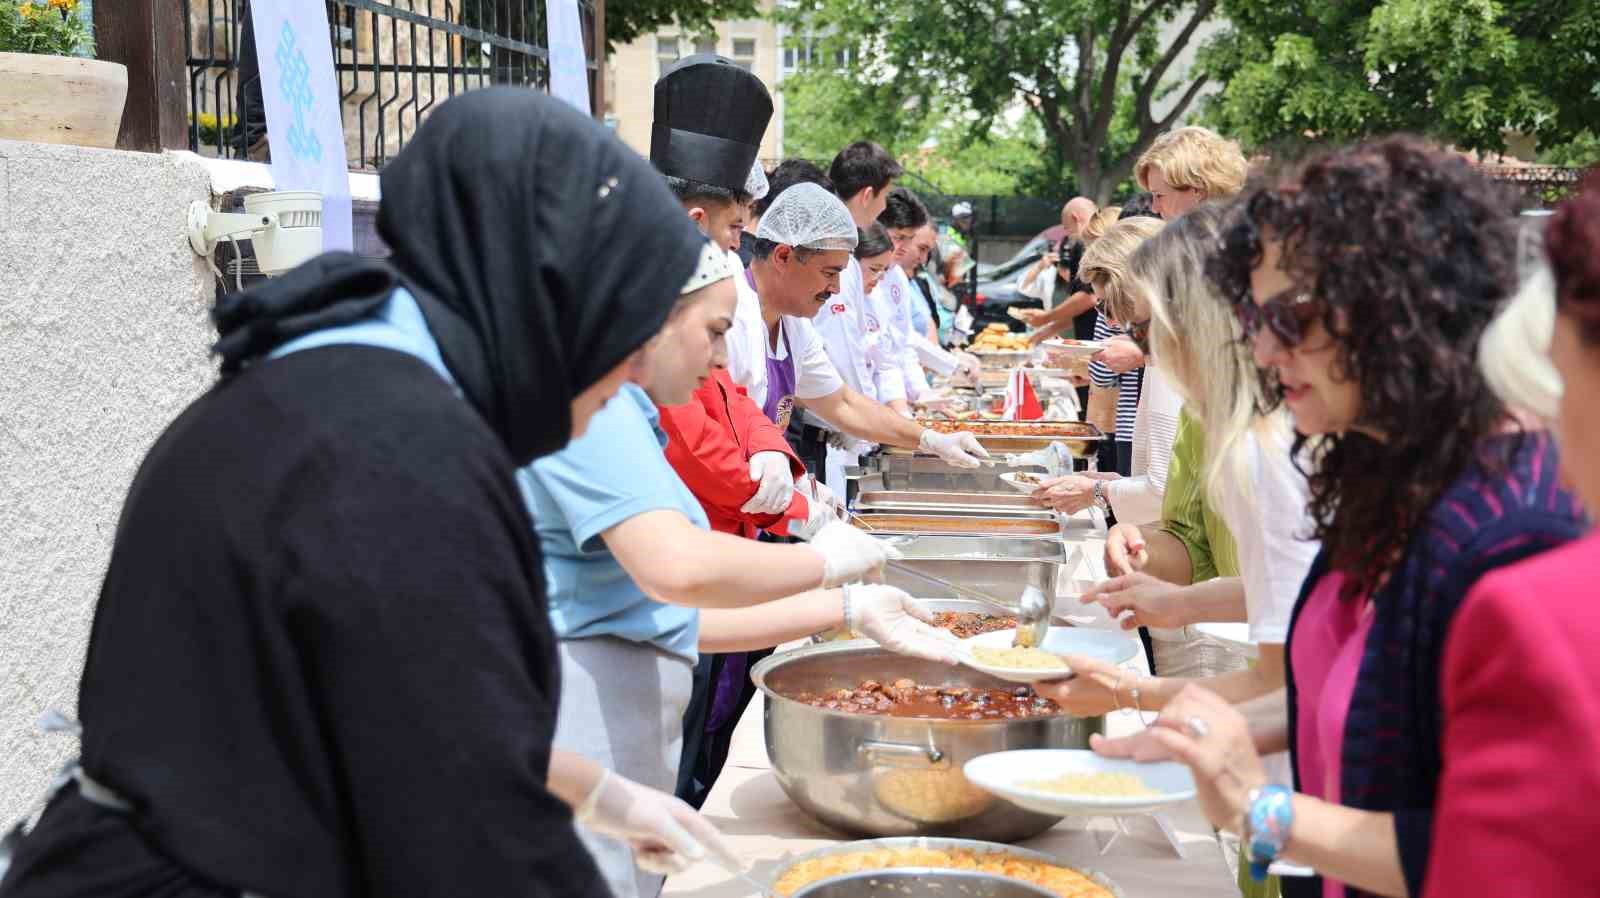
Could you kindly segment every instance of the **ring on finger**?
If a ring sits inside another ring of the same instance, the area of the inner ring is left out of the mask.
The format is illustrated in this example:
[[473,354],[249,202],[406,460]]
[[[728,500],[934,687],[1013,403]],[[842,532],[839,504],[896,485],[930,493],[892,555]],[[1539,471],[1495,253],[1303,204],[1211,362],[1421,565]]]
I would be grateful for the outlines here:
[[1191,715],[1185,721],[1185,728],[1195,739],[1200,740],[1205,739],[1209,734],[1210,730],[1210,726],[1208,722],[1199,716]]

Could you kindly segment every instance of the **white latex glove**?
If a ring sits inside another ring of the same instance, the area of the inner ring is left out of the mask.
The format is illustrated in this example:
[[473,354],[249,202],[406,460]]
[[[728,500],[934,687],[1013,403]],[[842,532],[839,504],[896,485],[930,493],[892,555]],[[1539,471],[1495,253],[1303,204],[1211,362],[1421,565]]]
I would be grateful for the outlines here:
[[989,455],[973,434],[965,432],[945,434],[929,429],[922,431],[919,443],[919,447],[935,454],[948,463],[960,467],[974,468],[980,466],[980,459],[989,459]]
[[842,519],[845,515],[845,507],[826,486],[816,481],[812,475],[806,475],[796,482],[796,491],[807,498],[808,516],[805,522],[790,522],[788,529],[789,535],[808,541],[824,526]]
[[778,451],[756,452],[750,459],[750,479],[754,482],[759,481],[760,486],[755,494],[740,510],[747,514],[781,514],[787,509],[792,499],[795,486],[788,456]]
[[628,843],[633,848],[635,863],[648,872],[663,875],[678,873],[710,854],[725,861],[734,859],[716,828],[690,806],[673,796],[648,788],[605,769],[597,784],[574,814],[577,822],[596,832]]
[[809,547],[821,554],[824,560],[824,573],[823,588],[830,588],[862,579],[868,575],[878,572],[887,561],[903,557],[892,545],[874,538],[850,524],[835,520],[824,525],[809,540]]
[[957,648],[959,641],[952,633],[931,625],[935,617],[922,604],[900,589],[880,584],[852,584],[844,588],[846,623],[848,629],[872,639],[885,648],[895,653],[952,665],[958,663]]

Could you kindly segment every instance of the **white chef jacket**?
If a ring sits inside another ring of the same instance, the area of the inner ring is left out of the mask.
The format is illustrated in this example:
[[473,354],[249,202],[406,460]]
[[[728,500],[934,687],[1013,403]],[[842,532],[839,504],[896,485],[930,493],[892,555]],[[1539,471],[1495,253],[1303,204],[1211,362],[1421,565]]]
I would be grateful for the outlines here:
[[[851,258],[840,276],[840,291],[824,303],[813,323],[836,370],[845,383],[869,399],[879,401],[875,339],[870,344],[867,326],[867,301],[863,288],[863,276],[857,260]],[[805,418],[815,426],[831,430],[838,429],[809,410]]]
[[788,316],[780,318],[781,339],[776,350],[771,347],[761,312],[760,299],[744,273],[735,278],[738,297],[733,324],[726,334],[729,373],[734,382],[744,387],[757,406],[765,406],[768,385],[767,358],[782,359],[792,353],[795,359],[795,397],[800,400],[821,398],[837,392],[845,384],[827,354],[823,343],[810,320]]
[[[891,401],[895,398],[916,399],[929,389],[911,341],[913,330],[910,302],[921,300],[901,268],[892,264],[873,292],[874,303],[880,315],[885,316],[883,345],[886,359],[885,369],[893,368],[900,388],[900,396],[884,396],[884,401]],[[880,388],[890,381],[880,371]]]

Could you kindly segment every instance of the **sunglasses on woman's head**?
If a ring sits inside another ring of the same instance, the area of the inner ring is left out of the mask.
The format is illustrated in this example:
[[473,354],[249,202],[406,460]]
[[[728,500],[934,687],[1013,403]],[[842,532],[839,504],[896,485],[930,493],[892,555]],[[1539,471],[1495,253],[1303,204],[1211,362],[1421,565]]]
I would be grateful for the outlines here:
[[1308,291],[1293,288],[1258,305],[1247,292],[1233,306],[1247,340],[1253,340],[1265,326],[1285,348],[1294,349],[1304,340],[1307,327],[1322,314],[1323,304]]

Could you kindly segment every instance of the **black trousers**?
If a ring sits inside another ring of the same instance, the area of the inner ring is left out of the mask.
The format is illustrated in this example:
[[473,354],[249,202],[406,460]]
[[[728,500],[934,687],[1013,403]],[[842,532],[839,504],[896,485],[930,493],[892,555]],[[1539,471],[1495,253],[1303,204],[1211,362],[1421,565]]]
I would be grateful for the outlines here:
[[[787,441],[806,468],[819,482],[825,482],[827,445],[826,441],[827,431],[801,421],[798,411],[792,416],[785,434]],[[843,484],[826,484],[838,494],[843,495]]]

